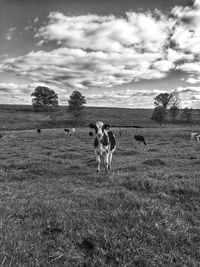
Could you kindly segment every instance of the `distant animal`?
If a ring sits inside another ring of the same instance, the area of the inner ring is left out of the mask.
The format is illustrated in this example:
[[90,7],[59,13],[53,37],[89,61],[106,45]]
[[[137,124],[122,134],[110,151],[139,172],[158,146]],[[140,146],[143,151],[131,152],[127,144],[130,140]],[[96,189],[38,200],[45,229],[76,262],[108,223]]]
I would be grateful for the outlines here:
[[104,164],[106,172],[110,171],[111,169],[111,165],[113,153],[115,151],[116,147],[116,142],[114,134],[110,131],[109,132],[110,125],[106,124],[104,126],[104,123],[100,121],[97,121],[96,124],[90,124],[89,127],[93,129],[95,129],[96,135],[96,137],[94,143],[94,148],[96,157],[97,165],[97,172],[100,172],[100,168],[101,156],[103,156],[104,160]]
[[37,130],[37,133],[41,133],[41,129],[39,127]]
[[191,141],[193,144],[196,140],[197,143],[200,143],[200,133],[191,133]]
[[144,145],[148,145],[147,144],[145,140],[144,136],[140,135],[134,135],[134,138],[136,142],[140,143],[144,143]]
[[120,130],[119,133],[120,137],[122,134],[122,132]]
[[89,133],[90,134],[88,135],[93,137],[93,132],[90,131]]
[[64,130],[67,136],[68,135],[71,139],[71,135],[72,135],[70,131],[70,130],[65,128]]

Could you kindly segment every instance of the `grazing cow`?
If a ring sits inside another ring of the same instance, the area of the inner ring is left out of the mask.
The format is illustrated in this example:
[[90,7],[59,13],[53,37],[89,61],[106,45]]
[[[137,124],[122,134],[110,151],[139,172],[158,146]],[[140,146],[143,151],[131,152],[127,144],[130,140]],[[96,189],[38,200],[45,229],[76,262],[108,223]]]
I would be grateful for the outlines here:
[[138,135],[134,135],[134,138],[137,143],[144,143],[144,145],[148,145],[147,144],[145,140],[144,136]]
[[104,164],[106,172],[110,171],[111,169],[112,155],[116,148],[116,144],[115,137],[111,131],[109,131],[110,125],[104,125],[104,123],[99,121],[95,124],[90,124],[89,127],[93,129],[95,129],[96,135],[96,137],[94,143],[94,148],[96,157],[97,165],[97,172],[101,171],[100,170],[100,166],[101,156],[103,156],[104,160]]
[[64,130],[67,136],[68,135],[71,139],[71,134],[70,130],[65,128]]
[[93,132],[90,131],[89,133],[90,134],[88,135],[93,137]]
[[41,133],[41,129],[39,127],[37,130],[37,133]]
[[200,133],[191,133],[191,142],[194,143],[196,139],[197,144],[198,143],[200,143]]

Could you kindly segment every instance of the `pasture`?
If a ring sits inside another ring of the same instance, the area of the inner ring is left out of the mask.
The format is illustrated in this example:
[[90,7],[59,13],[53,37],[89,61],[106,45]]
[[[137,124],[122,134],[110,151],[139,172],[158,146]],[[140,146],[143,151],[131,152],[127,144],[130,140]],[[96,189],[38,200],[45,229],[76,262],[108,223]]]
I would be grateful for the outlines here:
[[[42,130],[41,135],[31,130],[24,130],[11,133],[6,131],[0,141],[1,150],[0,159],[0,207],[1,215],[0,234],[1,238],[0,247],[0,266],[60,266],[104,266],[157,267],[165,266],[188,267],[200,266],[200,148],[197,144],[192,146],[190,142],[190,132],[197,130],[187,126],[170,126],[161,128],[125,129],[113,128],[117,143],[117,148],[113,155],[112,172],[106,175],[102,166],[100,174],[96,174],[96,166],[93,148],[94,137],[89,136],[89,128],[77,128],[75,133],[70,139],[65,135],[63,129],[56,129]],[[146,147],[135,147],[133,140],[134,133],[144,135],[147,143]],[[119,130],[123,132],[119,137]]]

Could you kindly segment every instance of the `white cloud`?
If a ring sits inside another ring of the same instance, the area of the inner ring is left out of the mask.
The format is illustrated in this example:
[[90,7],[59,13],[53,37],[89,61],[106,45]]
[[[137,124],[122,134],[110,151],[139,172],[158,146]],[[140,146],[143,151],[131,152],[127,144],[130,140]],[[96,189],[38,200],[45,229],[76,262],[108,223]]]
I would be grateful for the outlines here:
[[15,27],[11,27],[11,29],[10,27],[6,35],[6,40],[11,40],[16,30],[16,28]]
[[188,78],[186,81],[187,83],[194,84],[200,83],[200,76],[198,79],[194,78],[190,77],[192,78]]
[[173,91],[177,93],[178,93],[179,97],[180,97],[181,105],[182,108],[187,107],[199,108],[200,92],[200,87],[196,87],[192,86],[190,87],[180,87]]
[[125,89],[127,90],[117,91],[105,91],[104,93],[100,94],[94,94],[88,97],[87,98],[87,104],[91,106],[102,106],[117,107],[138,108],[153,108],[154,106],[154,98],[156,95],[165,92],[162,90],[137,90]]
[[[31,104],[31,94],[35,89],[36,87],[40,86],[44,86],[48,87],[48,84],[42,83],[19,84],[14,83],[0,83],[0,91],[1,103],[4,104],[8,104],[13,103],[22,104],[26,103]],[[59,89],[60,94],[61,98],[63,97],[67,98],[69,96],[66,94],[66,90]],[[57,93],[58,89],[56,86],[55,86],[51,87],[51,89],[55,90]]]
[[[36,82],[56,88],[64,100],[64,93],[61,88],[73,88],[81,90],[91,88],[101,88],[101,91],[120,85],[134,81],[160,79],[165,77],[174,70],[179,70],[185,74],[184,81],[191,84],[197,84],[200,80],[200,59],[199,55],[200,51],[200,1],[196,1],[189,7],[174,7],[168,17],[160,11],[149,12],[127,12],[125,17],[91,15],[75,16],[67,16],[59,12],[51,12],[47,20],[42,27],[38,29],[34,36],[37,40],[37,50],[15,58],[5,58],[0,61],[0,72],[11,72],[29,79],[31,84]],[[124,95],[117,93],[100,96],[98,100],[104,103],[105,98],[112,97],[115,102],[121,99],[125,101],[134,95],[128,96],[127,92],[123,92]],[[11,39],[16,28],[10,28],[7,36],[8,40]],[[38,18],[35,18],[33,28],[35,33]],[[145,101],[151,96],[144,95]],[[26,30],[30,29],[31,26],[27,26]]]
[[37,23],[39,20],[37,16],[34,20],[34,23]]

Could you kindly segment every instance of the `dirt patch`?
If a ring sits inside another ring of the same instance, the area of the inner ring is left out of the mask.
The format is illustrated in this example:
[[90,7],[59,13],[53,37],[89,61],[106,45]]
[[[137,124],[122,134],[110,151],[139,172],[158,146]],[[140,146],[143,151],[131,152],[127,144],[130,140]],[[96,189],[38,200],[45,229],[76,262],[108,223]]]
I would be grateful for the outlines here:
[[149,159],[151,160],[147,160],[143,162],[143,164],[151,166],[160,166],[165,165],[165,162],[159,159]]

